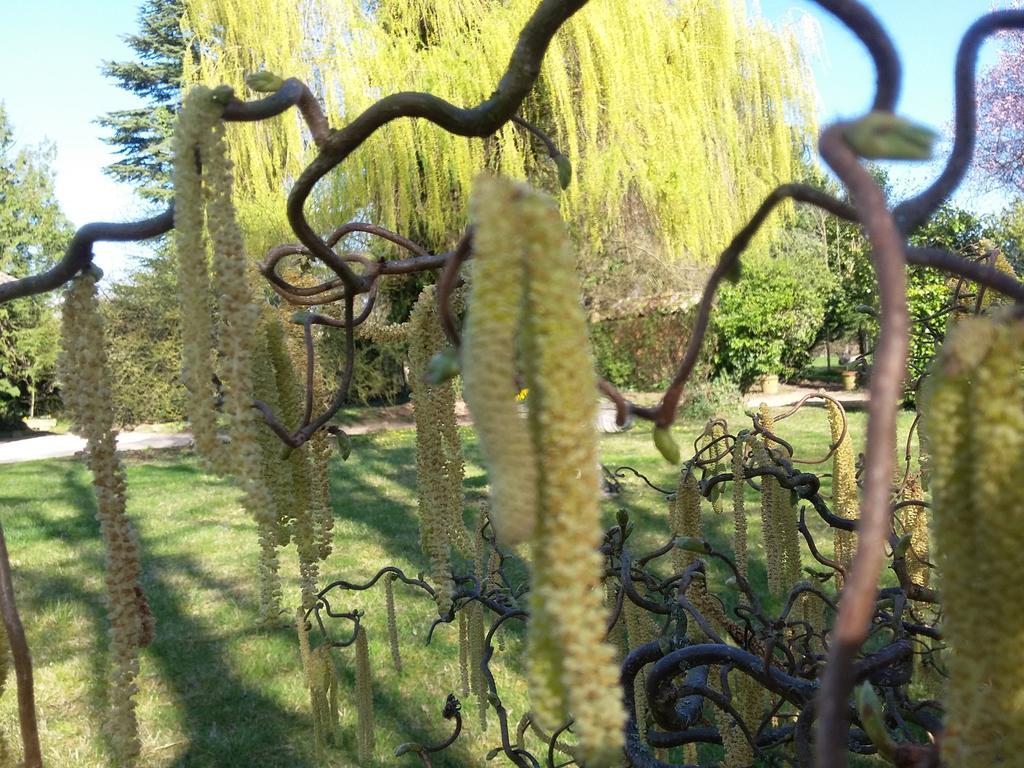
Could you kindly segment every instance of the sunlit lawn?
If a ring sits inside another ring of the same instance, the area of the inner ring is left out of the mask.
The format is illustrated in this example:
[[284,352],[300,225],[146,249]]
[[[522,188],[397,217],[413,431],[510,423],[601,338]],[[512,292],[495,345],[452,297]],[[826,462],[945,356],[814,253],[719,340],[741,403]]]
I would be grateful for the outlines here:
[[[336,651],[342,690],[342,744],[325,759],[314,754],[308,694],[302,684],[295,633],[289,628],[256,630],[255,533],[228,483],[205,474],[190,453],[161,453],[129,459],[130,513],[139,528],[145,560],[145,586],[159,623],[157,640],[143,652],[139,704],[144,766],[354,766],[354,712],[347,693],[352,684],[351,650]],[[14,564],[16,587],[35,660],[41,734],[48,765],[75,768],[110,765],[101,728],[104,710],[106,621],[102,593],[102,554],[87,471],[70,458],[0,467],[0,510]],[[396,431],[355,438],[350,461],[334,463],[331,480],[336,520],[336,547],[326,566],[326,577],[362,580],[389,563],[415,574],[424,569],[415,514],[413,432]],[[401,741],[438,741],[450,732],[440,713],[446,694],[459,688],[456,627],[442,626],[427,647],[426,634],[435,611],[429,600],[398,584],[396,591],[404,666],[401,676],[392,669],[386,641],[383,590],[354,593],[333,603],[338,610],[365,609],[375,675],[378,764],[418,764],[414,755],[396,761],[391,752]],[[663,542],[667,533],[664,498],[638,481],[625,479],[623,493],[606,501],[609,525],[618,507],[629,508],[637,529],[633,544],[638,552]],[[629,464],[664,488],[674,487],[675,473],[655,452],[646,426],[603,439],[603,459],[610,467]],[[466,732],[451,749],[434,760],[434,766],[478,766],[500,739],[493,712],[482,734],[473,700],[465,701]],[[514,727],[526,704],[519,658],[522,626],[508,623],[505,648],[492,666]],[[796,445],[799,457],[815,458],[828,448],[828,431],[823,409],[809,409],[780,424],[778,432]],[[465,431],[469,506],[486,492],[479,453],[469,431]],[[752,574],[757,585],[764,586],[764,568],[759,551],[760,519],[756,503],[749,505]],[[0,708],[0,726],[10,743],[18,742],[13,675]],[[706,509],[707,533],[716,544],[728,548],[731,526],[728,513],[718,517]],[[296,564],[290,549],[281,570],[289,575],[288,596],[297,594]],[[864,429],[863,414],[851,414],[850,429],[859,445]],[[678,434],[692,443],[701,426],[689,423]],[[909,427],[911,413],[900,415],[901,434]],[[831,552],[831,537],[822,536],[822,551]]]

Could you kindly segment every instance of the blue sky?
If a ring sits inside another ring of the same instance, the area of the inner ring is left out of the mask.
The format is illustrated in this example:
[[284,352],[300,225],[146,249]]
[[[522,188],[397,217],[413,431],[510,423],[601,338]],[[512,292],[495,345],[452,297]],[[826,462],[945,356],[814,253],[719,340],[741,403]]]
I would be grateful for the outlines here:
[[[135,31],[139,0],[100,0],[90,3],[73,0],[37,0],[19,3],[3,0],[3,43],[0,47],[0,92],[21,143],[34,144],[47,139],[57,145],[56,180],[58,198],[75,226],[96,220],[131,220],[145,213],[128,188],[116,184],[102,174],[102,167],[114,158],[102,140],[103,130],[91,121],[107,111],[135,106],[137,102],[101,76],[98,68],[103,60],[128,58],[131,53],[120,37]],[[867,0],[895,39],[904,61],[905,78],[901,112],[941,130],[951,118],[953,59],[957,41],[970,22],[993,6],[992,0]],[[857,114],[869,105],[873,80],[869,60],[859,43],[807,0],[760,0],[765,17],[784,24],[802,12],[819,21],[826,54],[815,66],[822,121]],[[122,273],[141,246],[97,246],[97,263],[114,275]],[[957,203],[984,211],[1000,207],[1001,197],[983,198],[969,191],[958,196]],[[926,170],[895,172],[896,183],[909,191],[929,178]],[[983,53],[983,62],[994,61],[994,46],[990,44]]]

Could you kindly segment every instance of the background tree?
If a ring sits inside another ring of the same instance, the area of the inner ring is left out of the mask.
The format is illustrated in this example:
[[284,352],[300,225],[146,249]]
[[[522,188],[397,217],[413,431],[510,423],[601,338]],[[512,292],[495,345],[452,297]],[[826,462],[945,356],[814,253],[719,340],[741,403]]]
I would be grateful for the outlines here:
[[978,142],[975,156],[979,169],[991,179],[1019,193],[1024,193],[1024,36],[1018,33],[1004,33],[1001,38],[1001,46],[996,64],[983,75],[978,84]]
[[[814,128],[811,79],[794,35],[771,28],[735,1],[679,7],[614,0],[584,8],[555,36],[537,84],[520,115],[546,131],[574,165],[575,179],[560,197],[563,215],[574,229],[589,305],[628,298],[640,305],[654,292],[699,286],[704,275],[674,268],[680,264],[709,262],[773,185],[792,177],[799,146]],[[427,90],[460,105],[479,102],[498,77],[532,4],[520,1],[495,5],[456,0],[314,2],[303,8],[267,0],[241,5],[221,0],[186,0],[185,24],[200,57],[185,64],[187,81],[224,82],[240,88],[245,74],[260,69],[303,79],[324,96],[326,113],[349,121],[382,95],[405,90]],[[451,247],[464,225],[468,184],[482,168],[556,187],[556,172],[541,143],[512,122],[484,141],[452,136],[423,120],[392,123],[362,146],[349,166],[333,174],[312,203],[315,222],[324,232],[351,218],[361,217],[416,238],[431,251]],[[296,176],[313,151],[297,115],[282,120],[231,126],[233,151],[241,172],[237,194],[240,212],[257,256],[270,245],[291,239],[281,204],[285,181]],[[784,218],[772,218],[766,240]]]
[[[179,381],[181,350],[176,264],[166,242],[160,239],[126,279],[112,286],[103,298],[102,307],[110,332],[107,336],[116,394],[115,417],[121,424],[183,419],[183,394]],[[183,7],[181,0],[148,0],[140,7],[137,33],[124,36],[137,59],[105,62],[103,72],[127,91],[143,99],[143,107],[107,113],[97,121],[111,132],[106,142],[115,148],[120,158],[105,170],[112,178],[131,185],[144,200],[162,204],[171,197],[172,138],[180,99],[183,58],[188,52],[180,24]]]
[[[0,102],[0,280],[23,277],[46,269],[64,251],[71,234],[71,226],[61,211],[54,192],[51,167],[53,147],[16,149],[13,129],[4,106]],[[57,334],[53,305],[45,298],[36,296],[0,305],[0,427],[11,427],[34,408],[37,394],[46,392],[53,383]]]
[[106,172],[116,180],[133,185],[140,196],[147,200],[164,201],[172,197],[171,180],[172,149],[171,144],[175,121],[175,114],[180,102],[182,62],[186,47],[180,24],[183,8],[182,0],[145,0],[138,14],[139,33],[124,36],[125,41],[139,58],[129,61],[107,61],[102,68],[103,74],[115,80],[121,88],[142,98],[145,104],[139,108],[109,112],[96,122],[112,132],[106,141],[114,147],[120,159],[106,168]]

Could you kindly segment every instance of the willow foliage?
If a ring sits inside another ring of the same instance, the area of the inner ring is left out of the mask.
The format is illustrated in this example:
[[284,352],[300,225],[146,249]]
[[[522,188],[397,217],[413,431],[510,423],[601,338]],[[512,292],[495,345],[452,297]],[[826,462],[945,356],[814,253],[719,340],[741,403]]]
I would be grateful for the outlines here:
[[[606,0],[579,11],[553,39],[537,85],[519,114],[548,132],[573,163],[576,180],[560,198],[561,212],[582,243],[585,272],[593,278],[600,257],[605,270],[621,270],[635,259],[710,261],[773,186],[792,177],[800,146],[814,128],[812,82],[794,30],[776,30],[748,12],[742,0],[679,4]],[[487,99],[504,70],[521,27],[536,7],[536,0],[484,3],[477,0],[312,0],[299,4],[270,0],[186,0],[183,23],[201,56],[185,63],[185,81],[240,86],[246,73],[261,69],[305,80],[321,98],[333,125],[340,128],[383,96],[400,91],[425,90],[463,106]],[[537,141],[521,128],[509,123],[487,141],[452,136],[424,120],[398,120],[374,135],[324,183],[313,205],[322,228],[358,215],[422,239],[432,249],[449,245],[464,225],[470,180],[483,168],[555,187],[555,169]],[[286,236],[281,202],[286,184],[295,178],[315,151],[295,110],[276,120],[232,125],[235,160],[244,173],[238,188],[241,219],[258,227],[251,244],[262,247]]]

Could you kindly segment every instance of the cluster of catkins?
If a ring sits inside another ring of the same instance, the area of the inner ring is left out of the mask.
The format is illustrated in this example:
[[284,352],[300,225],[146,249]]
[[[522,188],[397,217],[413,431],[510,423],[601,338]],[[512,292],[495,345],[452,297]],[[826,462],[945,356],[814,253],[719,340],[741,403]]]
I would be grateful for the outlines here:
[[86,459],[94,478],[93,484],[97,502],[97,516],[106,551],[105,576],[110,634],[111,667],[109,692],[111,709],[106,725],[111,745],[120,765],[133,765],[140,749],[134,699],[139,668],[138,649],[153,639],[154,621],[140,584],[141,568],[137,536],[126,512],[126,478],[117,453],[111,387],[102,316],[99,311],[96,287],[97,273],[91,269],[74,279],[66,291],[62,314],[63,349],[60,365],[64,401],[75,431],[87,440]]
[[[260,618],[271,623],[282,614],[278,549],[293,540],[299,554],[302,604],[307,610],[315,602],[318,562],[330,554],[332,522],[326,480],[328,452],[325,436],[318,436],[282,460],[280,444],[261,423],[252,403],[255,395],[282,416],[287,424],[298,424],[303,414],[299,381],[280,319],[268,312],[262,316],[251,295],[250,269],[232,201],[232,172],[221,114],[229,92],[196,87],[185,98],[175,134],[175,226],[182,311],[183,360],[182,379],[188,392],[188,413],[197,451],[215,472],[232,475],[243,491],[243,504],[257,522],[260,550]],[[223,442],[217,430],[219,416],[226,418],[228,444]],[[204,231],[208,231],[211,260]]]
[[930,453],[933,534],[944,614],[943,635],[950,649],[942,755],[944,764],[964,768],[1018,764],[1024,751],[1024,664],[1020,663],[1024,633],[1020,611],[1009,605],[1019,582],[1024,542],[1024,500],[1018,482],[1024,468],[1024,386],[1021,373],[1024,360],[1024,327],[1016,316],[1002,314],[964,319],[952,326],[927,382],[923,400],[923,424]]
[[434,383],[427,379],[428,362],[444,347],[444,337],[436,307],[434,286],[426,286],[415,303],[408,322],[409,364],[416,432],[416,473],[422,550],[429,560],[434,583],[439,614],[443,616],[450,614],[454,586],[450,551],[455,546],[466,558],[473,557],[473,546],[463,520],[464,495],[463,490],[464,466],[455,410],[456,397],[454,383],[450,380]]
[[[845,417],[839,405],[831,400],[825,400],[832,443],[835,447],[833,454],[832,489],[832,503],[834,512],[837,516],[847,519],[856,519],[859,514],[859,503],[854,450],[851,438],[846,427]],[[856,548],[856,533],[834,527],[833,536],[835,559],[847,572],[851,568]]]
[[[555,202],[524,185],[484,176],[476,182],[470,206],[474,232],[472,276],[462,351],[464,395],[474,417],[491,484],[491,518],[497,542],[508,547],[529,541],[532,555],[531,617],[528,629],[528,680],[534,714],[542,728],[556,728],[573,716],[580,762],[592,768],[620,763],[625,717],[613,647],[605,641],[605,612],[602,604],[599,507],[600,485],[596,432],[597,382],[582,309],[574,256]],[[528,389],[528,416],[524,417],[516,400],[518,373]]]
[[[761,514],[769,592],[775,596],[784,595],[801,577],[800,539],[797,524],[797,516],[790,490],[783,487],[777,478],[765,474],[762,479]],[[754,455],[760,465],[769,467],[776,466],[771,454],[779,448],[768,436],[762,441],[754,441],[753,446]],[[775,422],[766,404],[762,403],[759,409],[759,418],[762,428],[769,433],[774,433]]]

